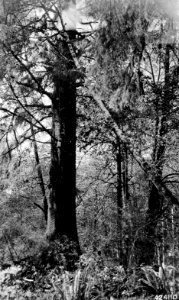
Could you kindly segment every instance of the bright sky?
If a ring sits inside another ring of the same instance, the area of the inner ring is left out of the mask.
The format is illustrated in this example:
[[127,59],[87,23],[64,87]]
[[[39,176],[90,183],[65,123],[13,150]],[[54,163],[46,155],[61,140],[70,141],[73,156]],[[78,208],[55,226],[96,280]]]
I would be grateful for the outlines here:
[[[66,29],[79,28],[83,28],[83,25],[81,25],[81,21],[83,21],[88,18],[85,15],[85,9],[84,11],[85,5],[86,5],[85,0],[76,0],[76,5],[71,1],[69,4],[68,8],[62,12],[62,16],[65,24],[66,24]],[[160,10],[169,17],[173,19],[173,21],[179,23],[179,0],[146,0],[146,5],[150,3],[151,2],[155,2],[157,3]],[[138,1],[142,1],[144,0],[140,0]]]
[[[88,19],[87,15],[85,15],[85,7],[86,5],[85,0],[76,0],[76,4],[75,4],[71,1],[69,4],[68,8],[62,12],[62,16],[65,27],[67,30],[70,29],[77,29],[78,31],[91,30],[91,26],[82,24],[82,22],[86,22]],[[61,24],[58,25],[61,26]]]
[[156,0],[156,1],[158,4],[169,17],[173,18],[177,21],[179,21],[179,0]]

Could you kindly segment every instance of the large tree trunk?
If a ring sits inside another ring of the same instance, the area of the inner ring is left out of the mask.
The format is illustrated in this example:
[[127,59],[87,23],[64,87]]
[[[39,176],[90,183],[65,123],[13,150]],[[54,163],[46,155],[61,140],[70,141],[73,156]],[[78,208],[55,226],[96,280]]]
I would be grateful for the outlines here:
[[60,59],[59,57],[56,68],[54,71],[54,83],[55,89],[52,104],[52,131],[51,154],[50,185],[50,193],[48,207],[48,218],[46,235],[50,239],[58,238],[62,236],[65,236],[79,245],[78,240],[76,220],[76,205],[75,201],[76,195],[76,89],[75,66],[67,43],[64,41],[60,47]]

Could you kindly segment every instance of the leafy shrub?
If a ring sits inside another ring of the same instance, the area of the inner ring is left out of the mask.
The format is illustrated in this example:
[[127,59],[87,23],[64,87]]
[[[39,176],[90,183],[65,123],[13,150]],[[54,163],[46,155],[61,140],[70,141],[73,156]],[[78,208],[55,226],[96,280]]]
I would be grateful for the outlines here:
[[140,278],[140,282],[143,288],[150,294],[155,294],[153,295],[160,294],[169,294],[177,292],[177,283],[175,275],[177,269],[173,266],[169,265],[168,266],[163,264],[163,265],[159,267],[159,271],[157,273],[151,266],[147,266],[140,268],[143,272],[144,278]]
[[167,293],[167,292],[163,283],[160,277],[158,272],[156,272],[153,268],[149,266],[146,266],[141,268],[142,272],[143,271],[144,278],[141,278],[140,281],[141,284],[144,290],[145,290],[150,294],[155,294],[153,295],[160,294]]
[[96,254],[97,255],[90,255],[86,254],[81,256],[79,264],[79,269],[81,270],[80,275],[80,283],[79,287],[81,299],[91,300],[92,299],[108,299],[104,297],[112,296],[119,297],[124,289],[124,284],[126,276],[125,272],[122,266],[112,266],[114,265],[109,266],[105,265],[103,260],[101,256]]

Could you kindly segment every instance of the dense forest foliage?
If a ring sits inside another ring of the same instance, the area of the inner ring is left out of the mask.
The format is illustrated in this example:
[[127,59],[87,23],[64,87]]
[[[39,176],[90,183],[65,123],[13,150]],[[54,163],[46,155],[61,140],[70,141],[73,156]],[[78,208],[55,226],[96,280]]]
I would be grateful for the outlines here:
[[179,50],[178,46],[179,30],[179,8],[176,0],[171,1],[171,7],[165,0],[81,0],[77,1],[57,0],[0,0],[0,7],[0,156],[0,267],[0,299],[19,299],[108,300],[147,297],[153,299],[179,299],[179,285],[179,138],[178,134],[179,120],[178,84],[179,80]]

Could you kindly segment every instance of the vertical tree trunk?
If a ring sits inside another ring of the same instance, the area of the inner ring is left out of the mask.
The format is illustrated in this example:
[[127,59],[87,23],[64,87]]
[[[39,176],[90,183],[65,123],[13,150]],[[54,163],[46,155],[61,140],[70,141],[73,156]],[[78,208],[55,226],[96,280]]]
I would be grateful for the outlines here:
[[124,197],[124,201],[127,202],[127,199],[128,201],[130,195],[129,194],[129,188],[128,181],[129,183],[128,174],[128,155],[127,146],[125,145],[123,145],[123,183]]
[[121,260],[123,259],[122,238],[122,218],[123,200],[123,192],[122,173],[122,147],[120,139],[117,136],[117,151],[116,155],[117,167],[117,225],[118,243],[118,256],[120,259]]
[[41,190],[43,198],[43,207],[45,220],[47,221],[47,211],[48,207],[46,194],[44,182],[43,178],[42,169],[40,163],[39,155],[38,150],[38,148],[35,136],[33,124],[31,123],[30,125],[31,129],[31,133],[33,141],[32,140],[34,150],[34,154],[36,163],[37,171],[39,182],[39,183]]
[[50,185],[50,193],[48,207],[48,215],[47,230],[46,234],[49,239],[57,238],[64,236],[75,242],[79,246],[78,240],[76,218],[76,201],[75,203],[76,195],[76,92],[75,65],[66,41],[63,41],[60,46],[60,58],[58,58],[57,65],[54,71],[54,87],[55,85],[54,95],[52,103],[52,131],[51,154]]
[[[170,109],[170,100],[169,90],[170,86],[169,77],[169,70],[170,50],[170,46],[166,45],[164,66],[165,74],[165,81],[163,97],[161,94],[161,99],[159,99],[160,103],[160,112],[162,116],[160,123],[160,127],[158,135],[156,138],[156,143],[154,149],[155,153],[153,155],[154,159],[155,170],[155,174],[153,178],[153,182],[151,184],[151,189],[148,202],[148,209],[146,219],[146,240],[148,241],[150,249],[150,255],[148,258],[148,264],[152,264],[155,258],[156,247],[155,244],[156,236],[155,238],[156,231],[156,227],[158,223],[159,218],[163,203],[163,197],[161,191],[158,187],[162,179],[163,166],[165,161],[164,157],[166,148],[166,134],[168,133],[168,129],[167,120]],[[158,121],[155,125],[158,126]]]

